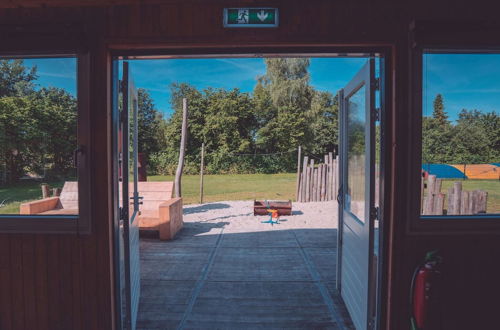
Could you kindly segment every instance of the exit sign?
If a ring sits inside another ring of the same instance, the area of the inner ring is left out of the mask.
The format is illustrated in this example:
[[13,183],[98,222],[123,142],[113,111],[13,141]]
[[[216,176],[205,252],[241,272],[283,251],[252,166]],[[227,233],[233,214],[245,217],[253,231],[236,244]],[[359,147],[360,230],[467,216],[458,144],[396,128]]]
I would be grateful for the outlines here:
[[224,27],[235,27],[239,28],[252,27],[278,27],[278,8],[224,8]]

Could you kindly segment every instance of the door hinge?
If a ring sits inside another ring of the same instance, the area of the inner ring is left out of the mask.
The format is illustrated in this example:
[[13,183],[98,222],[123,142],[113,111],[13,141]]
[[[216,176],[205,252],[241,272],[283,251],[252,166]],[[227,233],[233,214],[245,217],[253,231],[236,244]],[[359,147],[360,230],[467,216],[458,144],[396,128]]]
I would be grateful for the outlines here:
[[370,214],[371,218],[372,219],[381,221],[380,220],[380,211],[379,207],[372,207],[371,210]]
[[381,81],[380,78],[375,78],[374,81],[374,89],[376,90],[380,90],[381,86],[379,85],[381,85]]

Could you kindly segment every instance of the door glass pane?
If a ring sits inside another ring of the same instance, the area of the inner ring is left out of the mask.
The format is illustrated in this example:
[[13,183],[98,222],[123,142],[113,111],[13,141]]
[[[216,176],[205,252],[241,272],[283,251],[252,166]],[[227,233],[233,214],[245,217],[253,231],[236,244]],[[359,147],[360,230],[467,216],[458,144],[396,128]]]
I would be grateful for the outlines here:
[[365,114],[365,85],[348,98],[347,111],[347,134],[348,140],[347,151],[348,155],[347,182],[346,209],[356,216],[360,220],[364,223],[365,205],[365,128],[366,123]]

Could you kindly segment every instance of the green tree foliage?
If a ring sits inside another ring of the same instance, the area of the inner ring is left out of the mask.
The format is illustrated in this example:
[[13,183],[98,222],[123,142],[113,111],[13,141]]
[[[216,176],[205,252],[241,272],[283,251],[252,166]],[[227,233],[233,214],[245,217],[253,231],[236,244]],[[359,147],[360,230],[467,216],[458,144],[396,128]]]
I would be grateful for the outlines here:
[[138,152],[145,154],[148,161],[151,154],[161,151],[165,141],[163,134],[161,134],[161,130],[164,120],[161,112],[156,109],[153,101],[147,90],[140,88],[137,90],[138,94]]
[[495,112],[486,113],[476,110],[462,110],[457,121],[454,125],[448,120],[448,116],[445,110],[442,96],[439,93],[434,100],[434,109],[432,117],[424,117],[422,125],[422,147],[423,163],[473,164],[483,163],[500,162],[500,116]]
[[448,124],[448,117],[445,111],[443,98],[441,94],[437,94],[433,102],[433,117],[439,126],[444,126]]
[[19,59],[14,60],[0,60],[0,97],[13,96],[24,96],[34,91],[34,81],[38,78],[36,67],[28,68],[24,66],[23,60]]
[[25,67],[22,60],[0,60],[0,169],[2,173],[0,180],[10,183],[16,182],[20,177],[28,173],[37,174],[44,174],[48,176],[68,175],[72,170],[72,153],[76,145],[76,131],[77,109],[76,99],[63,89],[55,88],[45,88],[37,89],[33,80],[37,79],[36,67],[30,68]]
[[311,103],[311,110],[309,114],[310,128],[310,132],[311,138],[309,144],[309,150],[314,154],[320,155],[337,149],[339,128],[338,124],[339,114],[339,108],[338,97],[328,92],[315,92],[314,96]]
[[267,100],[258,99],[268,108],[260,108],[259,115],[263,116],[257,120],[262,124],[256,133],[256,142],[258,149],[267,152],[287,151],[295,148],[299,145],[304,145],[310,135],[310,127],[308,117],[311,107],[314,91],[309,84],[310,80],[308,69],[311,60],[305,58],[273,58],[265,60],[266,68],[266,74],[259,78],[259,82],[256,88],[257,92],[268,98]]

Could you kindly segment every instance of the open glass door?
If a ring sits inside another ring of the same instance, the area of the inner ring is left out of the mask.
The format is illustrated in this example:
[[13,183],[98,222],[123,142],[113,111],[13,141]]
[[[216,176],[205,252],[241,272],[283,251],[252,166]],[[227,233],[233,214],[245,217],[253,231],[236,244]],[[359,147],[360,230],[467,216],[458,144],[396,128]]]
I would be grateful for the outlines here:
[[340,106],[340,164],[339,215],[339,260],[338,287],[355,326],[359,330],[372,328],[373,308],[372,304],[374,292],[371,288],[373,280],[372,276],[374,232],[374,223],[376,215],[374,204],[375,180],[375,128],[374,123],[376,118],[375,97],[375,60],[371,58],[339,94]]
[[120,85],[120,95],[117,102],[121,102],[119,113],[119,127],[117,136],[119,165],[118,171],[119,191],[119,211],[120,219],[119,223],[121,236],[119,246],[121,263],[119,282],[123,283],[120,287],[121,323],[123,329],[135,329],[139,305],[140,287],[139,235],[138,215],[139,211],[138,180],[138,134],[137,130],[138,116],[138,95],[132,80],[128,63],[124,61],[122,69],[122,79]]

